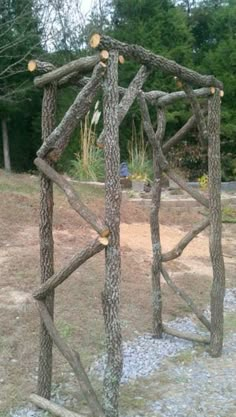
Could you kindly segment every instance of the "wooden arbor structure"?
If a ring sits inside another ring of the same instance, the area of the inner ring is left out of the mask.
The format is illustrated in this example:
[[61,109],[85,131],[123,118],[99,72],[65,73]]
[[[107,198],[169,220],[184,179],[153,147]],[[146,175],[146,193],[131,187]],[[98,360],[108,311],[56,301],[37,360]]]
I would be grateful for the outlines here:
[[[225,286],[225,277],[221,241],[221,203],[220,199],[221,185],[220,156],[220,104],[223,93],[221,82],[214,77],[199,74],[163,57],[154,54],[137,45],[128,45],[106,36],[95,34],[90,40],[90,46],[98,51],[96,55],[76,60],[56,69],[52,64],[38,61],[30,61],[28,67],[30,71],[36,71],[44,73],[34,79],[35,86],[44,88],[42,111],[42,135],[43,143],[38,151],[35,163],[41,173],[40,224],[41,286],[32,294],[37,301],[41,320],[39,369],[38,378],[38,396],[31,396],[32,401],[58,415],[71,416],[70,412],[60,409],[44,399],[50,399],[52,363],[52,342],[56,345],[73,369],[93,416],[117,417],[120,378],[122,373],[121,333],[119,315],[120,249],[120,238],[119,234],[121,194],[119,172],[120,157],[119,148],[119,126],[135,99],[139,102],[145,131],[153,150],[153,159],[154,181],[152,189],[152,202],[150,220],[153,253],[152,272],[153,304],[153,333],[161,339],[162,332],[204,343],[210,343],[210,352],[213,357],[221,356],[223,340],[223,306]],[[60,336],[53,322],[53,301],[55,288],[63,282],[82,264],[104,248],[106,268],[104,290],[102,294],[102,302],[106,336],[107,362],[104,379],[103,405],[99,402],[80,360],[79,354],[68,346]],[[68,143],[71,133],[88,111],[101,87],[103,88],[104,128],[98,140],[98,145],[104,147],[106,171],[105,196],[105,218],[99,218],[87,208],[69,182],[56,172],[53,165],[60,157]],[[210,225],[210,251],[213,273],[213,281],[211,295],[211,320],[209,320],[188,295],[174,283],[164,266],[165,262],[177,258],[192,239]],[[164,173],[205,207],[209,210],[208,218],[196,226],[169,253],[162,253],[159,230],[159,212],[161,196],[161,178]],[[53,240],[52,231],[53,199],[52,186],[53,182],[63,190],[73,209],[83,217],[99,236],[80,252],[76,254],[65,267],[55,273],[53,265]],[[166,156],[171,146],[179,142],[196,125],[201,142],[208,150],[209,186],[209,199],[191,187],[169,167]],[[170,286],[189,306],[210,333],[208,338],[197,335],[184,334],[170,329],[162,323],[161,275]],[[185,98],[190,104],[193,114],[187,123],[171,138],[164,143],[167,107],[174,102]],[[162,91],[143,92],[142,87],[151,72],[157,69],[176,77],[184,90],[168,94]],[[75,100],[62,119],[59,125],[55,128],[56,90],[67,85],[76,85],[81,88]],[[134,60],[142,65],[127,89],[118,86],[118,61],[123,62],[123,55]],[[148,104],[155,105],[157,109],[157,131],[153,127],[150,118]],[[205,98],[208,102],[207,121],[199,98]],[[89,78],[82,75],[92,71],[92,76]]]

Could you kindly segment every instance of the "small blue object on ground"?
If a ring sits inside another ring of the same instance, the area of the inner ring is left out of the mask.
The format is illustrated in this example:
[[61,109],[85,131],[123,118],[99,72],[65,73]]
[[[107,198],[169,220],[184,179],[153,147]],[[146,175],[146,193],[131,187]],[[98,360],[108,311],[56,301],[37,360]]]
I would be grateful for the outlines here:
[[122,162],[120,165],[120,177],[128,177],[129,175],[128,167],[126,162]]

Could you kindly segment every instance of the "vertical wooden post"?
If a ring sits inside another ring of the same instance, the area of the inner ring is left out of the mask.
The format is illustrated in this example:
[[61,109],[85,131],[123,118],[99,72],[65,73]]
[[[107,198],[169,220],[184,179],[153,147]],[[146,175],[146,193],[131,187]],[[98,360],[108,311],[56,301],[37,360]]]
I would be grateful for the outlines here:
[[[53,228],[53,186],[51,181],[43,174],[41,174],[40,181],[40,221],[39,225],[40,243],[40,259],[41,283],[43,283],[53,275],[54,271],[54,255]],[[52,340],[42,320],[41,319],[40,328],[40,341],[39,354],[38,377],[38,383],[37,394],[50,400],[51,392],[52,368]],[[56,87],[54,84],[45,87],[42,105],[42,140],[45,141],[46,139],[53,130],[55,126],[56,100]],[[46,298],[46,303],[49,313],[53,318],[54,304],[54,290]]]
[[154,335],[158,338],[162,338],[162,305],[161,286],[160,282],[161,268],[161,249],[159,221],[159,215],[161,195],[161,170],[158,163],[158,149],[154,145],[153,150],[153,165],[154,179],[152,189],[152,201],[150,215],[150,224],[152,244],[152,251],[153,255],[152,266],[152,296],[153,318],[152,322],[153,326],[153,331]]
[[109,243],[106,249],[106,261],[105,284],[102,296],[103,311],[106,337],[107,361],[104,378],[103,387],[103,405],[105,413],[107,417],[118,417],[118,411],[119,388],[122,371],[122,352],[121,345],[122,341],[119,314],[120,284],[121,267],[120,252],[120,214],[121,194],[119,170],[120,162],[118,119],[118,52],[111,49],[108,61],[107,72],[104,84],[104,115],[105,145],[104,149],[105,155],[106,172],[105,195],[105,222],[110,231]]
[[7,123],[6,119],[2,119],[2,130],[3,146],[4,164],[4,169],[9,172],[11,171],[10,150],[9,152],[9,141],[8,132]]
[[213,271],[213,282],[211,292],[211,331],[210,352],[212,357],[218,357],[222,354],[223,338],[223,325],[224,319],[223,315],[224,305],[225,283],[225,272],[221,241],[222,226],[221,219],[221,175],[220,152],[220,92],[217,88],[215,94],[209,98],[208,107],[208,160],[209,182],[209,197],[210,219],[210,253]]

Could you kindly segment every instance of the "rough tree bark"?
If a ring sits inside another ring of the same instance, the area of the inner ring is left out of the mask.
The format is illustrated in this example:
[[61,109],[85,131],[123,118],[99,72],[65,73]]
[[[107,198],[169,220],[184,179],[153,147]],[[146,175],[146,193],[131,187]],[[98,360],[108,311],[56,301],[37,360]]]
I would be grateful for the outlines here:
[[81,391],[91,411],[93,417],[104,417],[104,414],[95,392],[91,384],[87,374],[80,359],[79,353],[71,349],[65,342],[58,332],[54,324],[51,316],[44,302],[42,301],[37,301],[38,308],[41,318],[46,326],[47,330],[56,346],[71,366],[80,385]]
[[165,134],[166,122],[165,114],[163,109],[159,109],[157,119],[157,129],[155,137],[156,144],[153,147],[153,161],[154,181],[152,189],[152,203],[150,217],[150,222],[152,245],[153,258],[152,265],[152,289],[153,321],[153,331],[157,338],[162,338],[162,307],[161,284],[161,265],[162,259],[160,235],[159,215],[161,196],[161,186],[162,170],[158,162],[159,150]]
[[73,103],[68,110],[59,124],[50,135],[38,151],[37,154],[39,157],[44,158],[50,152],[50,158],[55,161],[58,160],[68,143],[70,138],[71,134],[80,121],[86,114],[89,110],[92,103],[96,96],[101,83],[102,75],[103,77],[106,65],[101,62],[94,68],[93,74],[90,80],[86,85],[80,92]]
[[[40,242],[40,259],[41,281],[42,284],[52,276],[54,272],[54,255],[53,228],[53,183],[43,174],[40,175],[40,220],[39,224]],[[38,381],[37,394],[45,398],[50,399],[51,393],[52,365],[52,340],[42,320],[41,319],[40,330],[40,343],[39,354],[38,377]],[[42,105],[42,139],[44,142],[54,128],[56,108],[56,86],[52,84],[44,89],[44,93]],[[49,312],[53,318],[54,302],[54,292],[52,291],[47,297],[45,301]]]
[[104,49],[108,50],[113,49],[118,51],[124,55],[152,69],[157,69],[161,70],[165,73],[175,76],[182,80],[186,81],[187,83],[194,84],[204,87],[209,87],[213,86],[222,89],[223,87],[222,83],[213,76],[203,75],[200,74],[195,71],[191,70],[176,63],[176,62],[155,54],[149,51],[138,45],[130,45],[104,35],[94,34],[90,40],[90,46],[93,48]]
[[11,171],[10,150],[9,152],[9,139],[8,134],[7,123],[5,119],[2,119],[1,123],[2,125],[2,130],[3,146],[4,164],[4,169],[9,172]]
[[152,244],[152,252],[153,254],[152,265],[152,320],[153,334],[158,338],[162,338],[162,307],[161,284],[160,280],[161,262],[161,247],[159,221],[159,215],[161,195],[161,171],[158,164],[157,149],[153,147],[153,167],[154,179],[152,189],[152,200],[150,214],[150,224]]
[[99,236],[105,237],[109,235],[109,230],[102,219],[98,218],[81,200],[79,195],[69,182],[61,175],[56,172],[47,162],[40,158],[36,158],[34,162],[37,167],[52,181],[58,185],[64,192],[72,208],[88,223],[101,235]]
[[[88,57],[84,57],[70,62],[64,65],[59,68],[51,68],[50,71],[45,74],[34,79],[34,85],[37,87],[42,87],[50,83],[55,82],[59,80],[65,76],[76,71],[78,75],[78,73],[83,74],[90,71],[94,68],[96,64],[98,64],[100,60],[99,54],[94,56]],[[37,61],[31,61],[28,65],[28,70],[33,71],[40,68],[41,72],[44,68],[41,62]],[[45,65],[45,69],[44,72],[50,68]],[[36,64],[34,69],[33,62],[37,63]]]
[[36,299],[44,299],[48,292],[60,285],[80,266],[85,262],[96,254],[102,251],[105,245],[101,243],[99,239],[96,239],[90,243],[83,249],[71,258],[67,265],[64,266],[60,271],[56,273],[36,290],[33,293],[33,297]]
[[[119,104],[118,113],[118,117],[119,125],[121,124],[124,118],[134,101],[141,89],[144,83],[148,77],[150,73],[145,66],[142,66],[139,70],[127,89],[123,89],[125,90],[123,97],[120,102]],[[104,144],[104,139],[105,135],[103,130],[98,139],[97,142],[98,145],[103,146]]]
[[105,196],[105,221],[110,231],[109,243],[106,249],[106,264],[105,283],[102,297],[103,313],[104,317],[106,338],[107,360],[103,385],[103,398],[106,417],[117,417],[119,413],[118,410],[119,388],[122,371],[122,352],[121,345],[122,341],[119,314],[120,284],[121,267],[120,252],[120,211],[121,195],[119,171],[120,157],[119,147],[118,114],[118,53],[115,51],[110,51],[110,57],[108,61],[107,73],[104,84],[104,115],[105,137],[105,148],[104,146],[106,169]]
[[208,159],[209,181],[209,194],[210,216],[210,253],[213,271],[213,282],[211,292],[211,333],[210,352],[212,357],[218,357],[222,354],[223,338],[223,327],[224,319],[223,315],[224,309],[225,279],[225,272],[221,241],[222,226],[221,219],[221,176],[220,153],[220,93],[217,89],[215,95],[209,99],[208,118]]

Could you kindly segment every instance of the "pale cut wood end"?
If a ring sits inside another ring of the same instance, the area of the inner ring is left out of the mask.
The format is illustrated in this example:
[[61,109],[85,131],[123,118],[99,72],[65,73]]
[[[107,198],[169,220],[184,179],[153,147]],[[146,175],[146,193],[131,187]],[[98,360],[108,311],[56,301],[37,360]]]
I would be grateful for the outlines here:
[[28,63],[28,70],[31,72],[35,71],[37,67],[37,64],[35,60],[30,60]]
[[222,90],[220,90],[220,97],[224,97],[224,91]]
[[98,46],[100,43],[101,36],[99,34],[95,33],[90,39],[89,43],[92,48],[94,48],[98,47]]
[[123,55],[119,55],[119,56],[118,60],[120,64],[124,64],[125,60]]
[[212,95],[215,94],[215,87],[210,87],[210,91]]
[[103,233],[100,233],[100,237],[103,238],[107,238],[108,237],[110,233],[109,229],[106,229],[101,232]]
[[105,68],[108,66],[104,63],[105,62],[100,61],[100,65]]
[[100,58],[103,60],[107,60],[109,57],[109,52],[106,50],[102,50],[100,53]]
[[99,237],[98,239],[100,243],[104,246],[108,246],[108,238],[106,237]]

